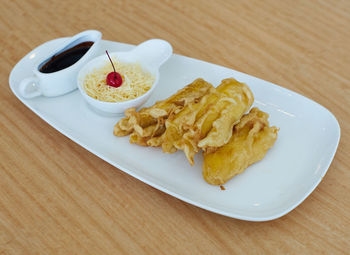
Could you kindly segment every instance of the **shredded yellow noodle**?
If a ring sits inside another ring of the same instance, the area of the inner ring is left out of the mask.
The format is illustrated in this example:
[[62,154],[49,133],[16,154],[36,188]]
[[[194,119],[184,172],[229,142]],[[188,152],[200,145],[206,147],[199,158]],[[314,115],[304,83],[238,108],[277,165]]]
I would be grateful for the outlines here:
[[123,63],[113,59],[113,63],[117,72],[120,73],[123,79],[123,82],[121,86],[117,88],[107,85],[106,80],[107,75],[111,72],[113,72],[112,64],[106,61],[106,65],[99,69],[95,69],[90,73],[86,75],[84,79],[83,86],[87,94],[91,97],[97,99],[101,101],[110,102],[120,102],[130,100],[138,97],[146,93],[152,86],[155,80],[154,76],[150,73],[142,69],[141,65],[138,63]]

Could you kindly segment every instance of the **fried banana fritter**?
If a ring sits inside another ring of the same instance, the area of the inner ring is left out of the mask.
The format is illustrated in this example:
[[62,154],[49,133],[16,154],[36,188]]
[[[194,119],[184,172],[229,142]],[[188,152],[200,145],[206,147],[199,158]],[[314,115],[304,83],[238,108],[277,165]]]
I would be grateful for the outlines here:
[[182,149],[178,143],[182,139],[185,132],[189,130],[200,117],[207,111],[209,107],[217,101],[220,96],[220,94],[216,92],[216,88],[212,88],[209,93],[204,96],[198,101],[193,102],[188,104],[177,114],[167,119],[166,124],[166,130],[162,137],[163,141],[162,146],[164,152],[172,152],[178,149]]
[[[149,136],[149,133],[156,133],[163,129],[160,125],[165,125],[164,120],[173,114],[175,114],[179,111],[186,105],[194,101],[198,100],[203,96],[208,93],[213,86],[202,79],[198,79],[196,80],[165,100],[157,102],[151,107],[142,108],[138,113],[135,108],[131,108],[125,111],[125,118],[122,119],[115,125],[113,133],[117,136],[124,136],[136,132],[138,136],[144,137]],[[147,132],[143,129],[148,128]],[[147,127],[154,126],[150,128]]]
[[278,129],[275,127],[269,127],[268,114],[259,110],[258,108],[253,108],[250,112],[242,117],[239,123],[234,128],[232,136],[229,142],[212,153],[204,152],[203,177],[209,184],[222,185],[236,175],[241,173],[250,165],[262,159],[265,155],[269,148],[271,148],[276,141]]
[[129,135],[130,143],[146,146],[162,147],[163,152],[172,153],[178,150],[183,150],[191,165],[195,164],[193,158],[196,153],[203,149],[204,162],[203,167],[203,177],[209,184],[222,185],[236,175],[242,172],[250,165],[262,159],[275,142],[278,130],[276,127],[269,127],[268,114],[261,111],[257,108],[253,108],[249,113],[245,114],[250,108],[254,100],[253,94],[247,85],[230,78],[222,81],[220,85],[216,88],[202,79],[198,79],[167,99],[157,102],[153,106],[144,108],[137,112],[134,107],[125,111],[125,118],[121,119],[114,127],[114,135],[119,136]]
[[210,93],[204,96],[198,103],[194,102],[189,104],[173,118],[166,121],[166,130],[163,136],[163,142],[162,147],[164,152],[170,152],[179,149],[184,151],[191,165],[194,165],[193,156],[201,149],[206,150],[210,149],[212,151],[228,142],[232,134],[232,127],[238,122],[242,116],[251,106],[254,100],[253,95],[248,86],[231,78],[223,80],[221,84],[214,90]]

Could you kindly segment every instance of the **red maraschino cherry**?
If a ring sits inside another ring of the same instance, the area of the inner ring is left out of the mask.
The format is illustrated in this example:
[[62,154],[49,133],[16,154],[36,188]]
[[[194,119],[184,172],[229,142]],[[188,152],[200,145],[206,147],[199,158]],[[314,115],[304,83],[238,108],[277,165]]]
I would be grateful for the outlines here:
[[106,49],[106,53],[112,65],[114,72],[111,72],[107,75],[106,80],[107,85],[114,87],[118,87],[122,85],[123,81],[121,75],[117,72],[116,71],[112,61],[109,55],[107,50]]

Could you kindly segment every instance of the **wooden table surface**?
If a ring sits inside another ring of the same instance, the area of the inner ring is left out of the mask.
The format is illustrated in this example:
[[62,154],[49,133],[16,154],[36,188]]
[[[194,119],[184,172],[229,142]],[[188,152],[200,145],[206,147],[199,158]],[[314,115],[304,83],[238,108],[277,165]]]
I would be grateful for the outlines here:
[[[349,252],[350,246],[350,113],[350,1],[326,0],[307,1],[303,0],[199,1],[161,1],[157,0],[143,1],[57,1],[31,0],[23,1],[1,0],[0,19],[0,48],[1,52],[0,71],[1,90],[0,103],[0,254],[287,254],[341,254]],[[46,41],[59,37],[69,36],[87,29],[101,30],[104,39],[136,44],[151,38],[161,38],[171,42],[176,53],[207,61],[232,68],[272,82],[311,98],[329,109],[337,118],[340,124],[342,135],[336,155],[324,179],[312,194],[297,208],[285,216],[274,221],[257,223],[237,220],[215,214],[188,204],[155,189],[118,170],[73,142],[47,124],[27,108],[14,96],[9,88],[8,79],[11,69],[30,50]]]

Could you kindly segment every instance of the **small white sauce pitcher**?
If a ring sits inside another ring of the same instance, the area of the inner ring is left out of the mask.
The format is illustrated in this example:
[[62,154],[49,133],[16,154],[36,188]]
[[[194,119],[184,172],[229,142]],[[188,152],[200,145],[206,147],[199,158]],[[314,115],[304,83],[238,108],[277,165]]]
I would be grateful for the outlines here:
[[[101,32],[94,30],[88,30],[75,35],[65,41],[63,45],[53,50],[51,54],[44,59],[41,59],[35,66],[33,70],[33,76],[23,79],[19,86],[19,93],[25,98],[32,98],[42,96],[52,97],[62,95],[72,91],[77,88],[76,78],[79,71],[85,63],[95,56],[98,50],[102,35]],[[86,53],[74,64],[64,69],[50,73],[46,73],[40,72],[40,68],[54,56],[59,54],[77,45],[87,41],[95,42]]]

